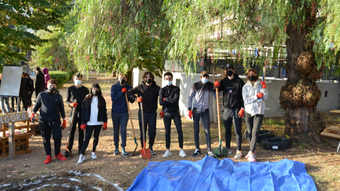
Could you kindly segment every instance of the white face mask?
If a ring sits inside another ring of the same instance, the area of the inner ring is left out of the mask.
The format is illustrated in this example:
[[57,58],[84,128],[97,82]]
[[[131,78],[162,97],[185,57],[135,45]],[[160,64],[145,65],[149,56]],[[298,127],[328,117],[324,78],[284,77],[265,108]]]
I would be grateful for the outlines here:
[[209,80],[205,78],[202,78],[201,81],[203,84],[206,84]]
[[75,80],[75,85],[77,86],[81,84],[81,80]]
[[165,80],[165,84],[169,86],[172,85],[172,81]]

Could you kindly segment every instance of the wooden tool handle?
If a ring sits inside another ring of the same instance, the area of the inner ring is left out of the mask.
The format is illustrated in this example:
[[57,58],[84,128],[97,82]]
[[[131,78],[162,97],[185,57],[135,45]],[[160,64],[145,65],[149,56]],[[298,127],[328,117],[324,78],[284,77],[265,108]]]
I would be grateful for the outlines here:
[[218,88],[216,88],[216,93],[217,107],[218,122],[218,129],[219,135],[219,139],[223,139],[221,137],[221,129],[220,114],[219,99],[219,95]]
[[132,129],[133,136],[135,139],[135,133],[133,124],[132,119],[130,108],[128,101],[128,99],[126,93],[125,94],[126,102],[128,109],[129,114],[130,122]]

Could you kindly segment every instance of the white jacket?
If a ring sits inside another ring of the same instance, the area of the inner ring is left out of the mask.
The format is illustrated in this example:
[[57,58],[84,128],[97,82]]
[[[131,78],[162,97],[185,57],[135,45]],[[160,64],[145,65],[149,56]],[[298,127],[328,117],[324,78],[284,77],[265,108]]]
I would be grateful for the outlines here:
[[[265,106],[265,100],[269,99],[268,98],[268,93],[267,88],[265,89],[262,88],[261,81],[259,80],[255,82],[254,85],[249,81],[243,86],[242,93],[243,99],[244,101],[245,111],[253,116],[257,114],[264,114]],[[257,97],[257,93],[261,93],[262,92],[263,93],[263,97],[262,99],[258,99]],[[260,110],[261,108],[261,112]]]

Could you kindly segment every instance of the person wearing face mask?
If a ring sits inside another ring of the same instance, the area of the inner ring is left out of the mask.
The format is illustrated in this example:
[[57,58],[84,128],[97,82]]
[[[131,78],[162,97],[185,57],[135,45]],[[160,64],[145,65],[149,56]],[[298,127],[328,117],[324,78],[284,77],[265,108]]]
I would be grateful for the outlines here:
[[82,130],[86,129],[86,133],[85,140],[82,146],[81,154],[79,155],[78,164],[83,163],[85,159],[86,161],[85,152],[91,138],[92,132],[94,138],[93,142],[93,146],[91,154],[91,159],[97,159],[97,156],[95,154],[96,148],[98,144],[99,140],[99,136],[101,129],[106,130],[107,128],[107,115],[106,102],[102,95],[100,87],[97,83],[92,85],[90,94],[86,96],[85,100],[83,101],[82,108],[82,117],[81,128]]
[[[158,97],[160,88],[154,80],[154,75],[150,72],[145,72],[142,78],[143,82],[134,88],[130,89],[127,94],[130,100],[137,100],[139,103],[142,102],[144,115],[144,128],[147,133],[147,125],[149,125],[148,133],[149,137],[149,146],[151,154],[154,155],[157,153],[153,150],[153,146],[156,134],[156,125],[157,115],[156,111],[158,107]],[[138,114],[140,133],[141,145],[143,149],[142,121],[141,114],[141,109],[138,110]],[[140,108],[140,103],[138,107]]]
[[[84,131],[80,128],[82,119],[81,120],[82,115],[82,111],[81,107],[85,96],[89,94],[89,92],[88,88],[82,85],[82,79],[83,81],[82,74],[78,72],[73,75],[73,77],[74,85],[70,86],[67,91],[67,97],[66,102],[69,107],[71,107],[71,110],[69,120],[70,124],[69,131],[68,143],[67,147],[68,151],[65,151],[64,155],[65,157],[69,157],[69,152],[72,152],[72,150],[76,129],[78,129],[78,155],[82,151],[82,147],[84,139]],[[76,112],[74,116],[74,119],[71,119],[71,115],[72,116],[74,111]]]
[[112,117],[113,124],[114,130],[114,142],[115,148],[114,155],[118,155],[119,151],[118,145],[119,143],[119,130],[121,133],[121,144],[122,150],[121,154],[124,158],[128,156],[128,154],[125,150],[126,144],[126,129],[129,118],[128,110],[125,95],[126,92],[133,87],[128,84],[127,83],[127,79],[125,75],[123,74],[119,74],[118,78],[118,82],[114,85],[112,85],[111,89],[112,111],[111,115]]
[[[211,149],[210,125],[210,116],[209,112],[210,102],[210,97],[211,93],[216,99],[216,94],[214,91],[214,87],[213,83],[209,82],[209,74],[206,70],[201,73],[201,81],[194,83],[190,91],[188,99],[188,111],[189,109],[188,115],[191,120],[193,117],[194,127],[194,132],[195,144],[196,148],[192,156],[196,157],[200,155],[201,151],[199,145],[199,122],[201,117],[203,122],[205,134],[206,135],[207,151],[208,155],[212,157],[214,156]],[[191,102],[194,97],[194,103]]]
[[[65,129],[66,125],[65,113],[64,108],[63,99],[59,92],[56,88],[57,88],[57,81],[53,79],[50,79],[47,84],[47,90],[40,93],[38,95],[36,103],[31,114],[31,121],[34,122],[35,114],[40,108],[39,125],[43,139],[44,146],[45,150],[47,156],[44,162],[46,165],[52,161],[51,152],[51,145],[50,140],[51,136],[51,132],[53,132],[54,145],[55,153],[55,158],[65,162],[66,158],[60,153],[61,140],[62,136],[62,130]],[[63,123],[61,125],[60,114],[63,119]]]
[[241,128],[242,128],[241,124],[241,120],[244,114],[244,105],[242,95],[242,89],[244,85],[244,81],[240,78],[238,76],[235,72],[234,68],[232,64],[227,64],[225,69],[225,73],[226,77],[219,82],[215,80],[214,87],[219,89],[217,91],[223,91],[223,104],[224,108],[223,113],[223,119],[226,130],[225,132],[226,146],[228,149],[230,155],[233,152],[230,150],[231,134],[231,126],[233,122],[235,130],[236,135],[237,151],[234,159],[240,159],[242,156],[241,145],[242,141]]
[[183,149],[183,134],[182,130],[181,117],[179,113],[179,106],[178,104],[180,95],[180,91],[179,87],[172,85],[173,78],[173,74],[170,72],[166,72],[164,75],[164,79],[166,86],[160,89],[159,94],[159,102],[161,106],[162,104],[162,110],[160,114],[160,115],[163,119],[166,132],[166,147],[167,149],[163,157],[168,157],[172,155],[170,149],[171,137],[170,139],[171,131],[171,121],[173,120],[175,124],[177,130],[178,136],[178,140],[180,149],[179,156],[183,157],[187,156],[184,150]]
[[249,68],[246,74],[247,78],[247,83],[243,86],[242,93],[243,98],[245,107],[245,118],[247,129],[248,137],[250,144],[250,149],[248,153],[245,158],[246,158],[251,162],[256,162],[255,155],[255,151],[258,134],[260,128],[262,124],[264,113],[265,106],[265,102],[268,98],[268,93],[265,81],[260,81],[255,69]]

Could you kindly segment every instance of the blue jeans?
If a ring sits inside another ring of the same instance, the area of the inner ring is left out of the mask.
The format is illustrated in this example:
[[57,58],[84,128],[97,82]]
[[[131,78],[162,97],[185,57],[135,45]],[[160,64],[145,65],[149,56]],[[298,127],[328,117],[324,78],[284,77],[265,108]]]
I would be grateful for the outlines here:
[[183,147],[183,134],[182,129],[181,118],[179,114],[179,112],[166,112],[164,113],[164,117],[163,119],[166,132],[166,148],[169,149],[170,149],[171,137],[170,139],[171,131],[171,120],[173,119],[177,130],[178,136],[179,147],[182,149]]
[[211,151],[211,145],[210,128],[210,120],[209,109],[203,112],[198,112],[196,108],[195,107],[193,111],[194,117],[193,115],[194,127],[194,133],[195,143],[196,149],[199,149],[199,121],[201,117],[202,119],[205,133],[206,137],[207,149],[209,151]]
[[225,136],[226,142],[226,146],[229,150],[230,149],[231,135],[231,125],[233,121],[233,123],[235,128],[236,138],[237,148],[240,152],[241,150],[241,145],[242,141],[241,128],[242,128],[241,123],[242,118],[239,118],[238,113],[240,109],[234,108],[225,108],[223,112],[223,116],[224,124],[226,129]]
[[[156,134],[156,123],[157,113],[145,113],[144,111],[144,130],[146,135],[147,127],[147,123],[149,126],[148,134],[149,138],[149,148],[151,148],[152,149],[154,142]],[[141,145],[143,149],[143,142],[142,125],[141,110],[139,110],[138,115],[140,131],[140,135]]]
[[114,144],[116,148],[118,148],[119,140],[119,129],[121,132],[121,146],[124,150],[125,149],[126,143],[126,135],[127,131],[126,130],[127,124],[129,117],[129,116],[128,112],[124,113],[118,113],[112,112],[112,118],[114,130]]

